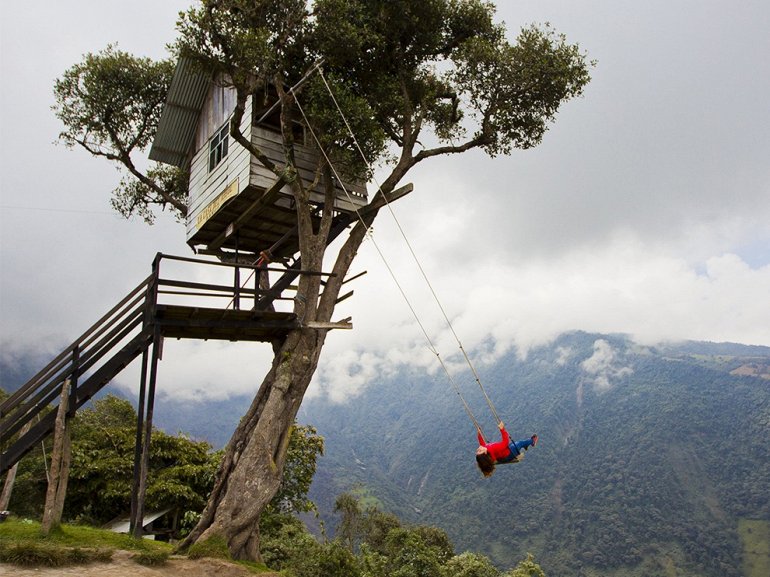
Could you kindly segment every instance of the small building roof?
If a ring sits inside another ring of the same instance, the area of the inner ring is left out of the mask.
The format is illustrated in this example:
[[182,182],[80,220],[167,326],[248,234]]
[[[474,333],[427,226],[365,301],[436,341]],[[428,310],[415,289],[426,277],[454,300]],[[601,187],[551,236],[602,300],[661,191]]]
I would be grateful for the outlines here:
[[[128,514],[117,518],[103,526],[102,528],[119,533],[128,533],[130,525],[130,515]],[[142,527],[145,527],[171,510],[171,508],[166,508],[166,509],[155,511],[145,513],[142,523]]]
[[174,73],[158,127],[149,155],[149,159],[181,167],[187,162],[188,154],[194,139],[199,117],[204,104],[211,76],[201,70],[199,66],[190,58],[180,57]]

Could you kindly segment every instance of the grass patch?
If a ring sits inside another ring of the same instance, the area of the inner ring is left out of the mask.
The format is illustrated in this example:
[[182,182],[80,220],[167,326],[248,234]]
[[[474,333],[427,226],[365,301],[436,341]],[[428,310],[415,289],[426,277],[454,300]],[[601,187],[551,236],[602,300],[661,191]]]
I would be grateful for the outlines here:
[[198,559],[206,557],[226,560],[231,561],[232,559],[226,542],[224,538],[220,536],[213,536],[203,541],[192,544],[187,552],[188,559]]
[[[173,551],[173,546],[167,543],[143,539],[135,539],[127,535],[80,525],[63,525],[53,530],[47,537],[41,536],[40,523],[10,518],[0,524],[0,562],[27,567],[58,567],[96,562],[110,562],[114,550],[125,550],[135,553],[131,558],[136,563],[146,566],[162,566],[168,561]],[[199,559],[205,557],[221,559],[233,562],[224,538],[214,537],[204,542],[192,545],[187,555],[188,559]],[[238,560],[236,563],[256,574],[270,571],[265,564]]]
[[744,574],[748,577],[763,577],[770,574],[770,522],[760,520],[740,519],[738,529],[743,547],[743,556],[742,561]]
[[155,567],[164,565],[168,560],[171,553],[170,551],[155,550],[145,550],[133,556],[132,560],[141,565]]
[[187,551],[187,558],[192,559],[211,558],[224,560],[229,562],[234,563],[247,569],[251,572],[257,574],[268,572],[272,572],[270,568],[263,563],[241,560],[233,560],[231,556],[225,539],[220,536],[214,536],[202,542],[198,542],[191,545]]
[[0,543],[0,562],[29,567],[58,567],[95,562],[107,562],[111,560],[112,550],[107,549],[71,548],[51,543],[42,543],[34,541],[25,541],[11,544]]
[[159,560],[165,555],[167,559],[173,549],[169,544],[145,540],[133,539],[127,535],[90,527],[71,525],[62,525],[52,530],[48,536],[42,536],[40,523],[10,518],[0,524],[0,562],[24,566],[58,567],[68,565],[110,561],[114,550],[119,549],[138,552],[140,556],[154,557]]

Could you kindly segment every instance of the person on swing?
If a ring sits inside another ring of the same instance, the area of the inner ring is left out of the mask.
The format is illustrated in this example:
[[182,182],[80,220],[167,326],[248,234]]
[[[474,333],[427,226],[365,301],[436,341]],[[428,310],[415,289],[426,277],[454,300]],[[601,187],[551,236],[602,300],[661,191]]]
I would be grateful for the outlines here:
[[522,450],[525,451],[531,446],[536,446],[538,438],[537,434],[532,435],[529,439],[511,442],[509,434],[505,429],[504,423],[501,420],[498,424],[502,437],[501,441],[492,443],[486,443],[482,433],[481,429],[477,427],[477,434],[479,446],[476,452],[476,462],[484,477],[490,477],[495,469],[496,464],[513,463],[519,462],[524,456]]

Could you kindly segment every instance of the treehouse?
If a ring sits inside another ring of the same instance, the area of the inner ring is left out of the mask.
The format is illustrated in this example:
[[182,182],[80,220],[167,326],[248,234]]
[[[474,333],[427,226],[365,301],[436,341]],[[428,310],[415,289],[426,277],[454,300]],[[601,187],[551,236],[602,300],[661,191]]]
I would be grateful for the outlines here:
[[[188,59],[181,58],[177,65],[150,153],[151,159],[190,170],[187,223],[187,243],[197,252],[221,254],[228,249],[257,254],[268,249],[275,258],[292,256],[298,249],[294,201],[290,186],[263,165],[229,135],[229,124],[236,102],[235,89],[218,77],[203,72]],[[276,97],[268,91],[267,98],[262,94],[249,96],[240,129],[242,134],[278,166],[285,166],[285,162]],[[306,127],[297,119],[294,124],[296,170],[305,183],[313,181],[320,154],[312,145]],[[333,210],[336,218],[359,209],[368,202],[365,182],[337,183]],[[315,192],[310,195],[310,202],[320,207],[324,200],[323,194]]]

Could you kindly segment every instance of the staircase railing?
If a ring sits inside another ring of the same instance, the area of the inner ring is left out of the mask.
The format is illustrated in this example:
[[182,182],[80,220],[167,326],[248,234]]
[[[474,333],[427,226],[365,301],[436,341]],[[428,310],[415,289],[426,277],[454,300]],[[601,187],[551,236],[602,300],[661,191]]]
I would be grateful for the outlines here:
[[[56,411],[65,381],[70,380],[69,415],[73,414],[125,367],[152,344],[154,336],[155,311],[159,304],[183,304],[187,306],[202,306],[220,309],[238,309],[244,304],[252,302],[254,308],[263,308],[277,300],[291,300],[280,295],[286,286],[278,290],[259,290],[258,270],[287,271],[263,266],[238,264],[159,254],[153,262],[153,272],[106,314],[0,405],[0,473],[7,470],[53,430]],[[181,267],[206,265],[209,271],[220,271],[211,282],[193,282],[164,269],[165,277],[161,277],[161,263],[163,259],[174,262]],[[241,271],[251,271],[246,283],[241,282]],[[295,278],[299,271],[289,273]],[[19,434],[29,424],[25,433]]]
[[[24,453],[35,443],[48,434],[53,418],[46,419],[44,415],[56,413],[49,410],[57,404],[65,381],[69,379],[71,384],[70,409],[72,414],[98,390],[92,379],[102,380],[115,369],[120,370],[146,347],[141,331],[146,319],[148,289],[153,286],[154,275],[150,275],[112,309],[95,323],[48,364],[0,405],[0,446],[3,450],[0,470],[6,470],[19,458],[18,451]],[[107,357],[134,332],[133,341],[140,341],[129,347],[124,346],[118,353],[131,356],[118,362],[109,363]],[[11,439],[27,424],[37,418],[36,422],[24,436],[25,442],[18,438],[13,444]]]

